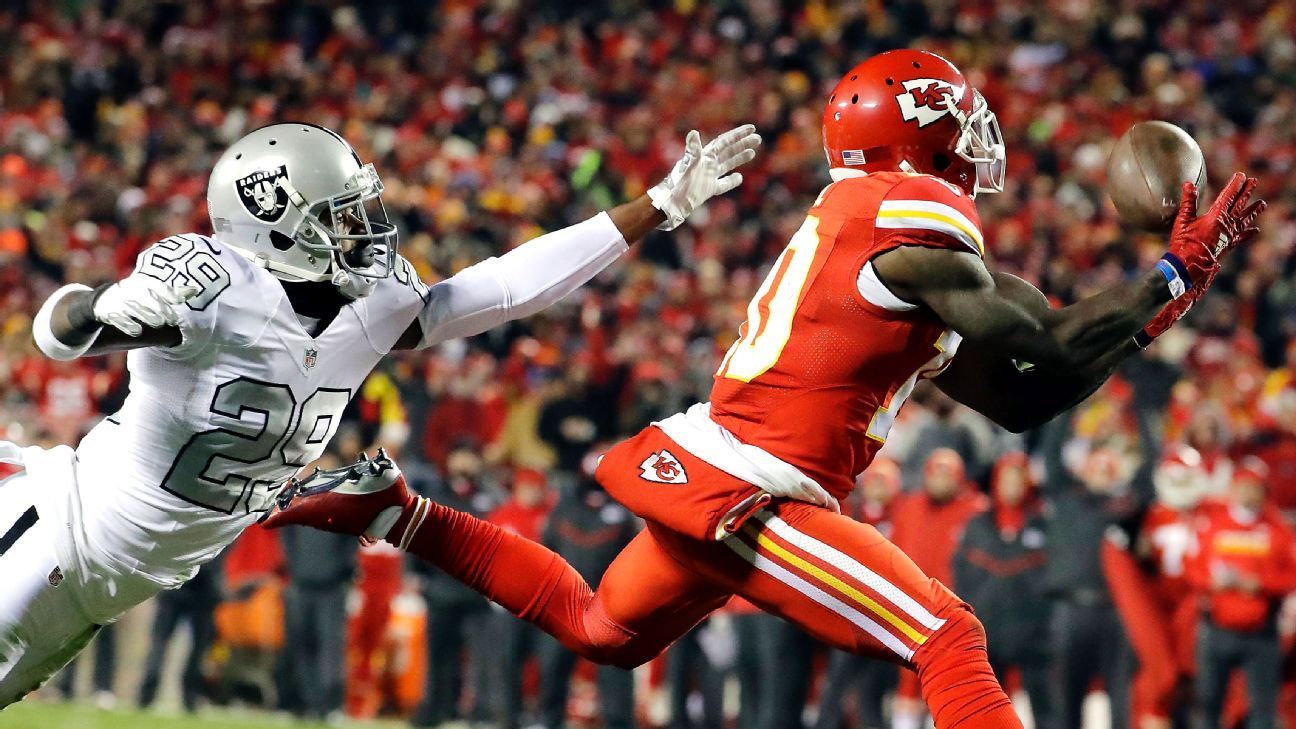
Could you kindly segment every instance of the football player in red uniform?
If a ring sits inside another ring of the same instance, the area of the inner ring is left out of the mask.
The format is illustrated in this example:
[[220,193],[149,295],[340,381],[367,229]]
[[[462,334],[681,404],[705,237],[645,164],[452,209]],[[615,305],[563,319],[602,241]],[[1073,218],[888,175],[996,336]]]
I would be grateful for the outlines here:
[[1016,432],[1042,424],[1092,392],[1122,359],[1173,323],[1207,287],[1222,255],[1252,236],[1263,202],[1250,202],[1256,181],[1238,173],[1204,215],[1196,215],[1196,191],[1187,185],[1164,259],[1146,275],[1059,310],[1025,280],[990,270],[973,197],[1002,189],[1005,155],[997,121],[984,99],[953,64],[931,53],[903,49],[875,56],[846,73],[829,98],[822,125],[833,182],[823,190],[749,305],[748,319],[717,372],[711,401],[654,424],[608,452],[596,474],[609,493],[648,523],[616,559],[595,591],[556,554],[482,521],[406,493],[397,478],[361,478],[344,489],[288,487],[268,524],[303,523],[386,539],[445,570],[593,661],[633,667],[653,657],[736,594],[840,649],[891,660],[916,671],[937,727],[1021,727],[987,661],[983,628],[964,603],[872,528],[839,512],[838,506],[886,439],[896,414],[919,378],[930,378],[947,393]]

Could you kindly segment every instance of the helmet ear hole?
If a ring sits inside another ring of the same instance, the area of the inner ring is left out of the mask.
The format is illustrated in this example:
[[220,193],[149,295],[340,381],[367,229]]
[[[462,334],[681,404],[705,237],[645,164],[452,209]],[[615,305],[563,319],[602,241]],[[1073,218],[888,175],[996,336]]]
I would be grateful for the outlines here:
[[932,163],[934,171],[942,172],[949,168],[953,160],[945,154],[937,152],[933,156]]
[[271,230],[269,235],[272,246],[277,250],[284,251],[291,249],[294,245],[292,238],[277,230]]

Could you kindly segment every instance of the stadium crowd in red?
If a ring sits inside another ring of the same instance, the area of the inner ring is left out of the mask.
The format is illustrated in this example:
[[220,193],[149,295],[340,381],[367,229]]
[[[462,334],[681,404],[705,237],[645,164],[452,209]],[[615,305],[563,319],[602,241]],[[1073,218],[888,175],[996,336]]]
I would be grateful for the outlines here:
[[0,423],[6,439],[71,442],[119,401],[126,386],[123,356],[61,365],[39,356],[30,340],[30,315],[64,281],[103,282],[127,273],[139,248],[172,233],[209,230],[204,198],[207,174],[218,151],[245,131],[273,121],[303,119],[340,131],[383,176],[385,205],[401,227],[402,253],[431,281],[642,192],[664,174],[687,129],[715,132],[742,121],[754,122],[767,142],[737,194],[718,200],[674,234],[657,234],[566,303],[508,329],[390,362],[369,381],[353,414],[360,442],[385,444],[436,478],[453,449],[467,443],[485,456],[487,480],[506,484],[515,468],[574,474],[588,450],[705,396],[719,355],[734,337],[756,284],[827,179],[818,125],[824,96],[842,69],[879,50],[908,44],[943,53],[967,70],[1000,118],[1008,147],[1008,188],[979,202],[992,261],[1039,284],[1059,305],[1148,268],[1164,248],[1163,236],[1123,229],[1102,192],[1107,149],[1135,121],[1157,117],[1183,126],[1201,143],[1212,175],[1240,167],[1259,176],[1269,206],[1259,240],[1230,264],[1196,312],[1065,421],[1023,439],[1008,436],[933,391],[919,391],[897,425],[887,454],[900,463],[906,490],[918,490],[928,453],[947,446],[963,458],[969,479],[985,484],[1002,453],[1024,448],[1040,473],[1085,475],[1099,452],[1126,483],[1162,440],[1184,441],[1199,449],[1220,494],[1242,455],[1267,462],[1270,498],[1296,510],[1296,14],[1282,3],[1139,0],[1042,3],[991,1],[627,3],[501,2],[263,2],[220,0],[209,3],[6,3],[0,10]]

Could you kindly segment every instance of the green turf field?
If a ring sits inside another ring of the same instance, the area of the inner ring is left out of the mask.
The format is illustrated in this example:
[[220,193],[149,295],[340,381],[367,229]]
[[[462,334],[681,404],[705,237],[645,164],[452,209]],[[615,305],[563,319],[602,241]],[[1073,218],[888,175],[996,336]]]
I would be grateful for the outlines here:
[[[192,716],[171,715],[122,709],[106,711],[84,704],[57,704],[22,702],[0,712],[0,729],[248,729],[254,727],[293,729],[334,729],[325,723],[300,722],[272,714],[249,712],[236,712],[213,709],[204,711]],[[385,721],[381,722],[347,722],[344,726],[359,729],[391,729],[407,726],[397,722]]]

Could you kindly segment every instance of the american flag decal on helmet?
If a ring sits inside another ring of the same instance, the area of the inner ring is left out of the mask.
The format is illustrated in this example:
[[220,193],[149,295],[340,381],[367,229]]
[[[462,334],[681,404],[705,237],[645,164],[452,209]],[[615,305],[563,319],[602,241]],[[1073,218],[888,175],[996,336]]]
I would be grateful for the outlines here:
[[865,162],[865,156],[863,150],[842,150],[842,160],[845,165],[863,165]]

